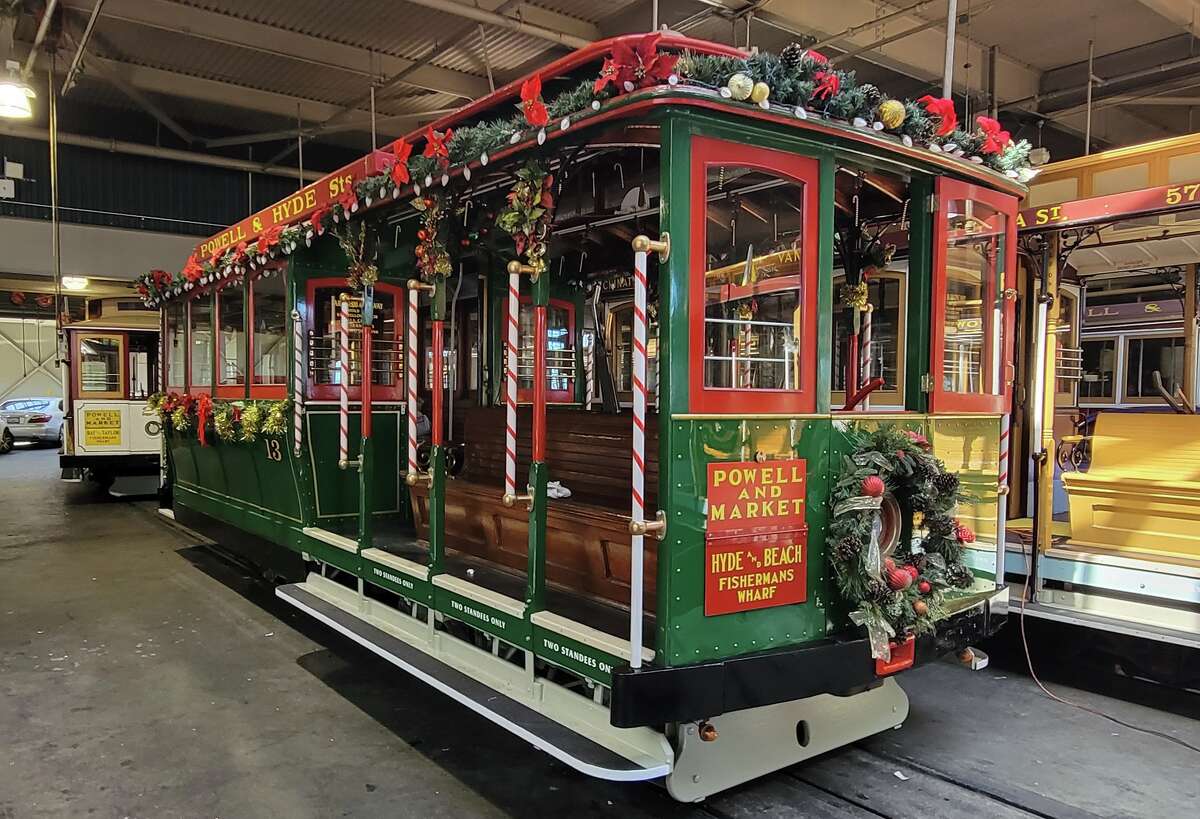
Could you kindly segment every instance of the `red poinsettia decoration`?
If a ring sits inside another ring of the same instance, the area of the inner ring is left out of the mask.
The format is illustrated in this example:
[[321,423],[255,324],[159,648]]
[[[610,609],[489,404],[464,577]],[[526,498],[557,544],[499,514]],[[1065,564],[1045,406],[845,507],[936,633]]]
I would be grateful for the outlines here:
[[325,217],[329,212],[329,207],[320,207],[313,211],[309,218],[315,235],[322,235],[324,228],[323,222]]
[[258,251],[260,255],[264,255],[273,248],[279,245],[283,230],[283,225],[274,225],[263,232],[258,241]]
[[195,252],[189,258],[182,271],[182,275],[190,282],[195,282],[201,278],[204,274],[203,266],[198,262]]
[[958,123],[953,101],[946,98],[936,98],[929,95],[925,95],[916,101],[923,106],[929,115],[938,119],[940,123],[939,127],[934,136],[943,137],[953,132]]
[[816,83],[812,96],[813,100],[827,100],[838,93],[840,89],[840,76],[834,71],[830,71],[822,70],[815,73],[813,77]]
[[521,108],[527,123],[535,127],[542,127],[548,124],[549,116],[547,108],[541,97],[542,86],[540,76],[535,75],[523,83],[520,90]]
[[442,167],[449,165],[449,151],[448,144],[453,135],[453,129],[448,129],[443,133],[434,131],[431,125],[426,131],[426,143],[423,153],[424,157],[435,158]]
[[136,287],[136,292],[141,296],[143,300],[147,299],[149,296],[149,289],[145,283],[139,283]]
[[161,292],[171,285],[172,275],[166,271],[161,269],[156,269],[151,272],[151,279],[156,289]]
[[351,213],[358,205],[358,198],[353,186],[348,186],[346,190],[337,198],[336,203],[342,207],[343,211],[347,214]]
[[235,264],[242,264],[246,260],[248,253],[248,243],[245,241],[241,241],[236,247],[232,261]]
[[611,84],[619,90],[632,90],[666,82],[674,72],[679,56],[659,51],[658,46],[662,36],[659,32],[643,36],[631,45],[627,40],[622,39],[615,44],[611,54],[605,61],[599,77],[594,85],[594,92],[599,93]]
[[905,434],[911,442],[924,449],[929,449],[931,445],[926,436],[914,430],[905,430]]
[[955,523],[955,534],[956,538],[960,543],[967,544],[975,542],[976,536],[974,532],[967,526],[962,524],[956,520]]
[[1005,149],[1011,141],[1010,133],[1003,129],[998,120],[981,115],[977,117],[977,122],[985,138],[984,144],[980,149],[983,154],[996,154]]
[[390,178],[397,187],[409,183],[410,175],[407,163],[412,151],[412,147],[403,137],[393,145],[394,162],[390,170]]

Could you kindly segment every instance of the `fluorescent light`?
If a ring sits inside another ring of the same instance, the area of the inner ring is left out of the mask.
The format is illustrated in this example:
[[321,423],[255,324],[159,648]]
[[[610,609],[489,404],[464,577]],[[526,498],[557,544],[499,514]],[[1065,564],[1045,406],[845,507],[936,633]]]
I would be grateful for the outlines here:
[[22,78],[19,72],[20,63],[10,60],[5,63],[9,75],[0,82],[0,117],[22,119],[26,119],[32,117],[32,110],[28,100],[37,97],[35,93]]
[[86,289],[89,284],[89,279],[85,277],[71,276],[64,276],[61,280],[61,284],[65,289],[73,291],[80,291]]

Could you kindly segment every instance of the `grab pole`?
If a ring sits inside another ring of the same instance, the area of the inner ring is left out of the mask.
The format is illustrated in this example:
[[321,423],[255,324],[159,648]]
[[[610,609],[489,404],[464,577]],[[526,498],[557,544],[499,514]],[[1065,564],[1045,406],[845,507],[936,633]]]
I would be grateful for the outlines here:
[[293,358],[294,362],[293,379],[293,447],[294,455],[300,457],[302,444],[302,425],[304,394],[303,347],[303,334],[299,312],[293,308],[291,315],[293,330]]
[[1008,497],[1009,491],[1008,481],[1009,477],[1008,469],[1010,444],[1010,414],[1005,413],[1001,418],[999,445],[998,480],[997,485],[997,531],[995,580],[997,588],[1002,588],[1005,584],[1006,534]]
[[516,480],[517,420],[516,413],[517,401],[518,333],[519,329],[518,322],[520,278],[520,263],[509,264],[507,308],[505,319],[506,330],[504,351],[505,359],[505,396],[506,418],[505,457],[505,486],[504,495],[506,505],[512,506],[517,497]]
[[348,439],[349,403],[348,395],[350,378],[349,363],[349,295],[344,293],[339,296],[339,327],[338,332],[340,385],[339,394],[339,452],[338,467],[343,470],[358,466],[358,462],[349,460]]
[[431,477],[426,473],[421,473],[417,461],[418,438],[417,433],[418,353],[419,342],[418,325],[418,305],[420,292],[434,290],[433,286],[411,278],[407,283],[407,320],[405,353],[406,365],[407,464],[406,479],[407,485],[414,486],[424,480],[427,484]]
[[635,257],[634,266],[634,317],[632,386],[633,398],[631,519],[629,526],[631,538],[630,617],[630,667],[636,669],[642,665],[643,632],[644,536],[649,533],[661,539],[665,536],[665,518],[659,512],[653,522],[646,522],[644,509],[645,451],[647,308],[647,255],[652,251],[658,254],[661,262],[669,257],[670,244],[669,234],[664,233],[661,240],[652,240],[643,235],[636,236],[632,243]]

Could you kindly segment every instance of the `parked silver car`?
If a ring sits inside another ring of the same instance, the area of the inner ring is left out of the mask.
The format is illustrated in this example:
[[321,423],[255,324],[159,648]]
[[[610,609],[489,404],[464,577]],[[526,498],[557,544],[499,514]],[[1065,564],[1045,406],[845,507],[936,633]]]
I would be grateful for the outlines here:
[[1,415],[0,417],[0,455],[7,454],[11,451],[14,445],[14,438],[13,434],[9,429],[7,423]]
[[46,444],[57,444],[61,441],[63,425],[63,400],[55,397],[32,397],[26,398],[8,399],[0,403],[0,417],[7,423],[8,429],[15,441],[29,441]]

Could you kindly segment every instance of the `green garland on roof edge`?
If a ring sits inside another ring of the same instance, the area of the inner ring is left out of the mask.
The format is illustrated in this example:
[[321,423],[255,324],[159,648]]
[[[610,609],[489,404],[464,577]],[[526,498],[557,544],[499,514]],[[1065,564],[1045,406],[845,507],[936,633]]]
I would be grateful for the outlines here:
[[[895,101],[890,110],[893,120],[885,125],[880,106],[894,102],[870,83],[858,83],[854,72],[833,68],[822,55],[793,43],[777,55],[760,51],[745,58],[682,52],[669,81],[718,90],[733,105],[755,106],[804,118],[811,116],[844,121],[858,127],[898,138],[902,142],[959,157],[1026,182],[1030,145],[1025,139],[1014,143],[996,122],[977,116],[975,130],[956,127],[952,101],[936,100],[949,110],[950,126],[920,101]],[[399,178],[391,170],[358,181],[354,187],[327,208],[314,213],[302,223],[281,227],[250,244],[243,243],[207,259],[190,258],[183,271],[173,275],[155,270],[136,279],[137,290],[148,306],[155,307],[172,297],[235,275],[244,275],[275,258],[289,255],[302,243],[308,244],[332,225],[353,218],[363,201],[367,207],[386,197],[398,198],[409,177],[417,191],[438,181],[448,185],[448,168],[478,162],[536,132],[519,112],[456,129],[445,140],[447,157],[416,155],[401,160],[408,172]],[[581,118],[598,111],[602,102],[619,94],[613,84],[598,90],[596,81],[587,79],[555,96],[545,105],[551,121],[540,130],[569,127]],[[733,95],[730,86],[734,82],[766,85],[770,97],[760,103]],[[897,105],[902,107],[903,117],[895,123]]]

